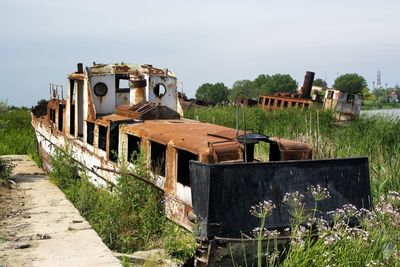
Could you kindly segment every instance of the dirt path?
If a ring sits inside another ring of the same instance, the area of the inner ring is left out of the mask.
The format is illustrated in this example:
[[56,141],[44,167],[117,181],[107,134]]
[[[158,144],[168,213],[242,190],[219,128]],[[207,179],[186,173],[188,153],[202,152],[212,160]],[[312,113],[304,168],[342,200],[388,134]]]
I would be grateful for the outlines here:
[[10,189],[0,188],[0,267],[17,266],[66,266],[70,267],[74,266],[121,266],[120,262],[112,254],[89,224],[79,213],[58,188],[49,181],[47,176],[35,164],[28,156],[6,156],[11,158],[16,166],[13,173],[13,180],[17,183]]

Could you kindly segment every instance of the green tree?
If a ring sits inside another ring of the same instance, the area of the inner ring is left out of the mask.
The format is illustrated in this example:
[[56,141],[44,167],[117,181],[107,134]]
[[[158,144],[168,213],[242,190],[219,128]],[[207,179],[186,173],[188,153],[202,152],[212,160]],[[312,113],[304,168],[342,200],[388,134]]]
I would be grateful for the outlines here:
[[327,88],[327,84],[325,80],[318,78],[319,79],[315,79],[313,83],[314,86],[317,86],[323,88]]
[[279,92],[292,93],[296,92],[296,90],[298,86],[296,80],[295,80],[288,74],[275,74],[271,76],[269,75],[265,75],[265,79],[259,76],[256,80],[260,78],[260,80],[264,80],[264,83],[262,84],[257,88],[258,94],[273,94]]
[[364,100],[367,101],[376,102],[376,95],[374,93],[370,92],[368,88],[363,88],[361,93],[363,97]]
[[348,73],[342,75],[335,79],[335,81],[333,87],[341,91],[351,93],[358,94],[362,92],[362,89],[367,87],[367,83],[365,79],[361,76],[355,73]]
[[380,87],[382,88],[377,88],[373,90],[373,94],[375,95],[377,102],[382,103],[384,103],[388,101],[388,90],[384,88]]
[[230,93],[229,97],[231,101],[234,101],[235,100],[237,96],[241,95],[245,96],[249,98],[258,98],[258,94],[256,90],[255,90],[253,86],[253,82],[249,80],[241,80],[234,82],[234,83],[230,92]]
[[205,83],[200,86],[197,90],[195,96],[197,100],[199,100],[204,101],[208,103],[215,104],[228,100],[229,90],[223,83],[210,84],[212,83]]

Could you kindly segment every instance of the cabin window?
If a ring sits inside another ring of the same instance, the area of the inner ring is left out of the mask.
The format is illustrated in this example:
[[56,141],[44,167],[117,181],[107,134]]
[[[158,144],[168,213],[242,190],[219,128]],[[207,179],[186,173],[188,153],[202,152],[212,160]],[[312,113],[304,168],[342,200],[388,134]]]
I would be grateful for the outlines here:
[[281,106],[282,100],[278,100],[277,103],[277,107],[279,108]]
[[54,123],[55,123],[55,110],[54,109],[50,109],[50,121]]
[[334,92],[333,91],[329,91],[328,90],[327,99],[333,99]]
[[127,159],[129,162],[133,162],[138,159],[138,157],[140,153],[140,146],[141,140],[139,137],[132,135],[127,134],[128,140],[128,146],[127,151],[128,149]]
[[70,116],[70,133],[73,137],[75,134],[75,105],[71,105]]
[[284,108],[287,108],[288,106],[288,101],[283,100],[285,101],[284,102],[283,105],[284,103]]
[[118,158],[119,148],[119,123],[117,122],[112,122],[110,126],[110,131],[109,150],[109,159],[116,162]]
[[190,186],[190,178],[189,161],[192,160],[197,160],[197,155],[194,154],[184,150],[177,150],[177,157],[178,161],[177,166],[177,182],[180,183],[185,186]]
[[129,76],[127,75],[116,75],[116,81],[115,79],[116,85],[116,92],[121,93],[129,93]]
[[166,92],[166,87],[161,83],[160,83],[156,85],[155,86],[153,89],[153,93],[154,93],[156,97],[160,97],[160,98],[164,96]]
[[108,89],[106,84],[102,82],[97,83],[94,87],[94,92],[96,96],[101,97],[105,96],[107,93]]
[[166,163],[165,165],[166,155],[166,145],[161,144],[153,141],[151,141],[151,169],[154,173],[158,175],[165,176],[165,169]]
[[275,99],[270,99],[270,106],[274,107],[273,106],[275,102]]
[[61,104],[59,104],[58,115],[58,129],[59,131],[63,131],[63,105]]
[[87,123],[87,143],[91,145],[93,145],[94,137],[94,123],[88,122]]
[[103,150],[106,151],[107,137],[107,127],[100,125],[99,126],[99,131],[98,144],[98,148]]
[[347,103],[353,103],[354,101],[354,95],[350,94],[347,96]]
[[70,80],[70,102],[71,104],[73,100],[74,90],[75,80]]
[[296,106],[296,102],[291,102],[291,107],[292,107]]

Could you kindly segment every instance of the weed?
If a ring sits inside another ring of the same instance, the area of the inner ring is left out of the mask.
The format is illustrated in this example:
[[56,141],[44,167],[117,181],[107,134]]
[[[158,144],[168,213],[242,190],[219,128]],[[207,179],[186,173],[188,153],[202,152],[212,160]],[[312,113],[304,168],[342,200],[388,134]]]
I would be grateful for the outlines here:
[[0,158],[0,179],[6,180],[9,179],[10,176],[12,172],[14,165],[13,167],[12,161],[6,158]]
[[[274,262],[266,261],[268,266],[392,266],[398,266],[400,252],[399,247],[400,227],[398,223],[400,219],[400,193],[392,191],[380,198],[372,212],[364,209],[358,209],[352,205],[347,205],[328,213],[331,217],[329,221],[316,216],[316,203],[313,209],[307,211],[302,200],[303,196],[297,192],[287,193],[283,200],[289,207],[292,218],[291,228],[285,229],[290,237],[290,244],[280,253],[281,257],[278,262],[276,256]],[[327,190],[317,185],[310,188],[309,191],[315,202],[330,197]],[[262,262],[261,255],[272,255],[266,260],[271,259],[273,255],[279,255],[278,251],[258,253],[258,267]],[[269,231],[255,229],[257,233],[256,237],[260,238]],[[276,240],[279,233],[272,235],[271,240]],[[261,226],[263,223],[263,217],[259,215]],[[295,217],[299,214],[303,215],[300,220]]]

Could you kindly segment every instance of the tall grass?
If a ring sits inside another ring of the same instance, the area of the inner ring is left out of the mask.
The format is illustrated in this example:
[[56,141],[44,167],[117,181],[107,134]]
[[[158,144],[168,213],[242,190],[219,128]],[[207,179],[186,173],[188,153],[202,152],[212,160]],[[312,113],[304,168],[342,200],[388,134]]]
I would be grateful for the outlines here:
[[30,111],[25,108],[15,108],[7,106],[3,103],[1,106],[0,113],[0,155],[15,154],[24,154],[29,155],[40,167],[41,163],[41,160],[38,153],[37,145],[35,136],[34,131],[30,124],[31,120]]
[[178,227],[166,219],[163,210],[163,196],[160,191],[140,180],[134,178],[127,173],[132,173],[146,179],[151,179],[143,164],[145,156],[141,154],[135,161],[135,169],[130,169],[124,164],[119,167],[123,174],[118,178],[118,182],[112,193],[102,189],[94,187],[89,181],[85,173],[75,161],[69,153],[58,150],[52,159],[53,168],[50,177],[59,187],[80,212],[89,222],[110,249],[123,253],[129,253],[139,250],[144,250],[156,248],[165,248],[172,258],[181,263],[192,256],[194,252],[194,239],[193,235]]
[[[264,112],[256,107],[248,107],[239,111],[246,114],[246,128],[270,136],[274,136],[307,142],[313,146],[314,158],[335,158],[365,156],[369,156],[369,161],[373,198],[378,199],[381,195],[391,191],[400,191],[400,135],[400,118],[391,118],[380,116],[362,116],[346,126],[337,126],[332,111],[315,109],[303,110],[292,109],[288,110],[279,110],[272,112]],[[207,108],[190,109],[185,111],[185,117],[193,119],[197,119],[204,122],[212,122],[229,127],[236,127],[236,107]],[[257,152],[266,155],[266,148],[261,146]],[[243,117],[240,115],[240,128],[243,129]]]

